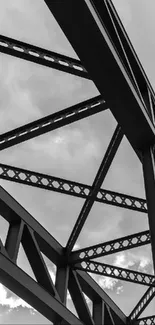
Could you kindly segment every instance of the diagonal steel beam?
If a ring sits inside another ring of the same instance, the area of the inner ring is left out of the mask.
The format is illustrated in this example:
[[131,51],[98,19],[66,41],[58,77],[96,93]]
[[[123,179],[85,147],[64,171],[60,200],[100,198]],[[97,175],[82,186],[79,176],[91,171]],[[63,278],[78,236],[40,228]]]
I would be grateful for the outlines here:
[[118,316],[120,321],[119,325],[126,324],[127,322],[127,318],[123,312],[107,294],[89,274],[85,272],[78,270],[77,269],[76,273],[78,277],[79,282],[83,292],[89,297],[92,301],[97,303],[102,301],[108,306],[109,306],[112,311]]
[[[52,191],[86,199],[91,191],[91,186],[82,183],[76,182],[61,178],[37,172],[0,163],[0,178],[2,179],[19,183]],[[115,206],[145,213],[147,213],[147,209],[146,200],[141,198],[136,197],[100,188],[95,199],[95,201]]]
[[51,51],[26,43],[12,38],[7,37],[3,35],[0,35],[0,52],[3,53],[19,58],[38,64],[65,72],[78,76],[83,78],[90,79],[88,74],[86,70],[80,61],[76,59],[67,56]]
[[56,239],[49,234],[48,231],[43,228],[36,219],[31,216],[11,195],[0,186],[0,215],[10,223],[14,223],[15,224],[19,222],[20,221],[22,221],[32,229],[33,229],[35,238],[36,238],[37,242],[42,253],[46,255],[51,261],[57,265],[59,265],[61,260],[62,263],[63,261],[63,247],[58,243]]
[[130,314],[128,318],[129,322],[131,322],[137,319],[142,313],[146,308],[153,298],[154,298],[155,294],[155,287],[151,287],[147,289],[147,290],[142,297],[133,310]]
[[79,216],[76,222],[72,232],[66,246],[67,253],[71,251],[79,235],[86,220],[95,200],[95,198],[103,182],[115,155],[123,137],[123,133],[120,127],[118,126],[117,126],[114,133],[106,152],[99,169],[92,186],[89,196],[86,200],[83,206]]
[[69,278],[69,286],[68,284],[69,291],[73,301],[75,307],[78,315],[80,319],[84,324],[89,325],[87,324],[94,325],[95,325],[93,319],[91,315],[87,304],[81,288],[76,272],[77,271],[71,270],[70,269]]
[[88,272],[106,276],[126,281],[155,287],[155,276],[148,274],[135,271],[119,267],[116,267],[108,264],[91,261],[83,261],[85,262],[78,263],[74,265],[74,269],[84,270]]
[[[126,69],[131,78],[140,97],[146,106],[149,112],[150,110],[150,105],[147,99],[147,94],[149,90],[150,94],[155,98],[155,94],[140,62],[138,59],[127,34],[124,29],[118,16],[113,4],[111,0],[107,1],[95,2],[96,7],[100,13],[102,21],[107,29],[109,34]],[[150,111],[150,117],[152,115]]]
[[112,112],[118,123],[122,128],[124,133],[135,150],[141,150],[154,143],[155,135],[155,128],[149,113],[134,86],[129,74],[128,74],[119,54],[116,49],[113,42],[113,38],[110,37],[109,32],[106,28],[102,19],[102,11],[99,10],[97,4],[102,1],[86,0],[74,3],[69,0],[61,3],[61,11],[59,1],[55,0],[53,1],[45,0],[45,2],[58,22],[77,54],[82,61],[87,70],[99,91],[106,99]]
[[81,261],[86,261],[92,259],[97,258],[115,253],[126,250],[134,248],[148,244],[150,244],[150,235],[149,231],[144,231],[132,235],[123,237],[96,245],[91,246],[72,252],[69,257],[69,262],[74,264]]
[[154,325],[155,323],[155,315],[152,316],[144,317],[136,320],[133,324],[134,325]]
[[98,96],[80,103],[73,106],[57,112],[35,121],[27,124],[5,133],[0,135],[0,150],[2,150],[40,135],[56,129],[74,122],[102,111],[108,108],[105,102],[101,96]]
[[143,169],[144,181],[146,196],[148,208],[148,219],[150,231],[151,239],[152,254],[153,260],[154,270],[155,272],[155,221],[154,217],[155,205],[155,199],[154,201],[155,193],[155,162],[154,153],[152,148],[147,148],[149,149],[144,152],[143,153]]
[[23,271],[1,253],[0,254],[0,275],[1,283],[3,284],[37,310],[48,319],[53,323],[59,317],[65,321],[65,324],[69,324],[71,325],[75,324],[80,325],[84,324],[74,315],[59,301],[46,291],[42,286],[37,283]]

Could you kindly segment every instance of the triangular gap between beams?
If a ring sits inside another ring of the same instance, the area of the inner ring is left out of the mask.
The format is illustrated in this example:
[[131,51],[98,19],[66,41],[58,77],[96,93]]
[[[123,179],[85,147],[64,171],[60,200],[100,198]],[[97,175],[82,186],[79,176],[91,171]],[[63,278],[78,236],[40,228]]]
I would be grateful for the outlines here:
[[31,266],[29,262],[25,252],[23,248],[22,244],[20,244],[19,249],[17,260],[17,266],[19,267],[32,278],[37,282],[37,280],[35,276]]
[[55,264],[49,259],[48,259],[46,255],[44,255],[41,251],[41,254],[42,256],[48,271],[52,280],[54,285],[55,285],[56,279],[56,274],[57,268]]
[[143,177],[142,165],[137,155],[133,149],[125,136],[124,136],[118,149],[115,157],[111,165],[108,173],[102,185],[102,188],[108,189],[114,191],[127,194],[134,196],[145,198],[144,182]]
[[[155,315],[155,296],[150,302],[148,305],[139,317],[140,318],[147,317],[153,315]],[[149,323],[147,324],[152,324],[150,323]]]

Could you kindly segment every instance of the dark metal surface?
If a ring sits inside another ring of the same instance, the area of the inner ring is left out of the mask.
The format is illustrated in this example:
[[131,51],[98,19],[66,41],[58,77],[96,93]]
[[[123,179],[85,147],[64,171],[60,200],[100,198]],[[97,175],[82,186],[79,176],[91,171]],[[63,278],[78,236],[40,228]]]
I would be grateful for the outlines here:
[[128,236],[123,237],[100,244],[91,246],[72,252],[69,257],[69,262],[74,264],[80,261],[86,261],[92,259],[97,258],[111,254],[130,249],[145,245],[150,243],[150,235],[149,231],[145,231],[138,233]]
[[83,261],[78,263],[73,266],[75,269],[84,270],[91,273],[102,275],[122,280],[144,285],[151,286],[155,287],[155,276],[148,274],[135,271],[134,271],[120,267],[116,267],[108,264],[96,262],[92,261]]
[[65,320],[65,324],[69,324],[71,325],[76,324],[83,325],[83,323],[73,314],[58,300],[46,291],[43,287],[39,285],[30,277],[23,271],[12,262],[0,253],[0,273],[1,283],[2,283],[16,294],[21,297],[29,304],[32,306],[48,319],[52,322],[56,322],[58,316]]
[[[60,245],[28,212],[0,186],[0,214],[9,224],[9,226],[4,246],[0,238],[0,277],[3,284],[31,305],[56,325],[75,324],[92,325],[155,324],[155,316],[138,319],[155,295],[155,275],[148,274],[93,261],[93,259],[151,243],[154,265],[155,267],[155,223],[154,219],[155,203],[155,165],[153,148],[155,141],[155,94],[130,42],[111,1],[80,0],[76,1],[68,0],[44,0],[81,60],[77,60],[33,45],[1,35],[0,36],[0,52],[88,79],[92,78],[101,95],[32,122],[0,135],[0,151],[30,139],[110,108],[118,124],[92,186],[16,167],[0,164],[0,178],[85,199],[85,202],[65,248]],[[149,230],[116,239],[72,252],[72,250],[95,201],[139,212],[148,213],[149,225]],[[101,188],[103,182],[121,142],[124,134],[134,149],[143,166],[146,195],[147,200]],[[127,318],[121,310],[88,274],[87,272],[150,286]],[[20,246],[22,244],[36,280],[31,278],[16,265]],[[52,280],[42,254],[55,264],[56,272],[56,278],[55,285]],[[66,307],[68,288],[79,318],[72,314]],[[92,303],[92,313],[90,313],[84,294],[88,296]]]
[[[71,44],[84,65],[99,91],[104,97],[117,121],[122,128],[129,141],[134,149],[141,150],[153,144],[155,139],[155,130],[150,113],[147,109],[137,91],[123,63],[122,58],[116,49],[114,41],[107,30],[101,18],[102,14],[95,6],[95,1],[91,0],[80,0],[77,2],[73,2],[69,0],[61,3],[61,11],[60,8],[60,1],[54,0],[55,1],[45,0],[47,5],[60,25]],[[106,3],[103,0],[103,5]]]
[[77,276],[75,272],[76,271],[70,271],[69,284],[69,291],[73,301],[75,307],[78,315],[81,320],[82,320],[84,324],[89,325],[94,325],[94,322],[90,312],[84,296]]
[[148,207],[148,220],[150,229],[151,243],[153,259],[154,270],[155,272],[155,220],[154,216],[155,206],[155,161],[153,151],[151,147],[150,149],[149,149],[143,153],[143,165],[144,179],[146,194],[147,201]]
[[98,283],[94,281],[92,277],[85,272],[81,271],[76,271],[80,284],[81,287],[84,293],[94,302],[98,302],[103,301],[110,309],[111,310],[116,313],[117,316],[119,317],[120,325],[122,324],[126,324],[127,320],[127,318],[123,312],[122,311],[107,294],[98,284]]
[[64,55],[51,51],[26,43],[7,37],[3,35],[0,35],[0,52],[3,53],[11,55],[22,59],[35,63],[48,67],[72,74],[80,77],[89,79],[88,73],[79,60],[74,59]]
[[[11,181],[27,185],[61,193],[69,195],[86,199],[91,191],[91,186],[81,183],[72,181],[65,179],[28,170],[0,163],[0,178]],[[146,200],[141,198],[136,197],[125,194],[107,190],[102,188],[100,188],[94,200],[98,202],[115,206],[136,211],[147,213],[147,207]]]

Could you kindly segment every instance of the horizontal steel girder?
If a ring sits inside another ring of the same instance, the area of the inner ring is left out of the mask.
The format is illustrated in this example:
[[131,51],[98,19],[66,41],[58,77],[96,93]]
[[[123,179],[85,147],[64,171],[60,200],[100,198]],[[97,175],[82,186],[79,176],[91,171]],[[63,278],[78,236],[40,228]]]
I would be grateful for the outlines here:
[[[81,198],[86,199],[91,191],[91,186],[84,184],[57,177],[36,172],[0,163],[0,178],[3,179],[36,187],[69,195]],[[125,194],[120,193],[100,188],[95,199],[96,202],[104,203],[107,204],[136,211],[147,213],[147,207],[146,200]]]
[[149,286],[155,286],[155,276],[148,274],[135,271],[119,267],[116,267],[108,264],[91,261],[85,261],[80,263],[78,263],[73,266],[75,269],[84,270],[91,273],[102,275],[122,280],[132,282]]
[[123,237],[96,245],[95,245],[78,250],[71,253],[69,257],[69,262],[74,264],[81,261],[85,261],[96,258],[116,253],[122,251],[138,247],[143,245],[150,244],[150,235],[149,231],[144,231],[135,234]]
[[148,305],[153,298],[154,298],[155,294],[155,287],[151,287],[147,289],[147,290],[142,297],[138,303],[130,314],[128,318],[128,319],[130,322],[137,319],[142,313]]
[[0,135],[0,150],[3,150],[9,147],[13,146],[17,144],[33,138],[40,135],[56,129],[74,122],[102,111],[108,108],[105,102],[101,96],[97,96],[97,97],[90,99],[63,110],[57,112],[35,121],[17,128],[15,129]]
[[61,54],[38,47],[12,38],[7,37],[3,35],[0,35],[0,52],[29,61],[35,63],[48,67],[52,68],[69,73],[83,78],[90,79],[86,70],[83,66],[80,61]]
[[45,2],[58,22],[74,49],[84,65],[99,91],[105,98],[112,112],[127,138],[135,150],[143,150],[154,143],[155,139],[155,128],[152,122],[151,116],[136,90],[119,54],[116,49],[110,36],[101,19],[102,12],[100,13],[95,6],[95,2],[92,0],[81,0],[74,2],[70,0],[61,3],[61,11],[60,8],[60,1],[54,0],[53,1],[45,0]]

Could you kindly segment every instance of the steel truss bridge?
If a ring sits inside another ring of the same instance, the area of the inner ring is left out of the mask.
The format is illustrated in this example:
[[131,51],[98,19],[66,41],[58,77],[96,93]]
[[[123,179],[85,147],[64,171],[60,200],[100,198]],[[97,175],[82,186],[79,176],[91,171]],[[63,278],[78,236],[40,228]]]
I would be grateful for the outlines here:
[[[31,305],[54,324],[96,325],[101,324],[117,325],[130,324],[155,324],[155,316],[141,318],[142,313],[155,296],[155,276],[107,264],[96,262],[96,258],[145,245],[151,244],[153,263],[155,267],[155,164],[154,152],[155,134],[155,94],[110,0],[64,0],[45,0],[46,5],[54,16],[80,59],[80,61],[69,57],[0,35],[0,52],[81,77],[92,80],[99,91],[100,95],[78,104],[0,135],[0,151],[94,114],[110,109],[118,124],[110,142],[92,186],[85,184],[7,165],[0,163],[0,178],[15,182],[84,199],[84,203],[79,216],[68,240],[66,247],[62,247],[20,204],[0,186],[0,215],[10,223],[5,245],[0,240],[0,279],[3,284]],[[72,250],[95,201],[105,204],[148,214],[149,230],[127,236],[75,251]],[[106,176],[124,135],[126,136],[142,165],[146,195],[146,200],[136,197],[108,190],[101,187]],[[89,275],[88,272],[115,278],[147,286],[147,290],[130,315],[126,316],[111,299]],[[35,281],[16,265],[20,243],[22,244],[37,281]],[[45,254],[57,267],[55,285],[52,281],[41,254]],[[78,318],[66,307],[67,291],[68,289],[78,315]],[[91,315],[84,294],[92,301],[93,311]]]

